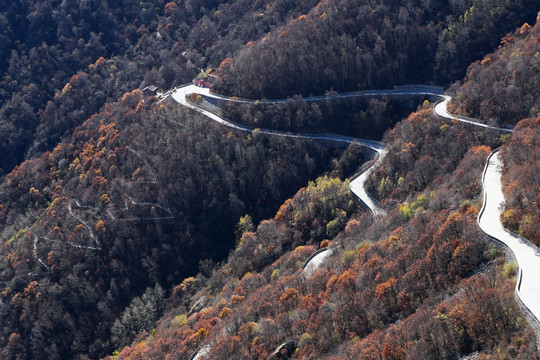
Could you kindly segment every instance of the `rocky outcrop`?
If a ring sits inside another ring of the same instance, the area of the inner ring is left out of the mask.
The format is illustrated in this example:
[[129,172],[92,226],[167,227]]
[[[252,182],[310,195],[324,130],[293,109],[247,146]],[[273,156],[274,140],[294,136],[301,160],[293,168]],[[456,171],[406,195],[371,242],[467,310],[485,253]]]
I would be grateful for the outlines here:
[[189,316],[200,311],[204,308],[207,303],[209,299],[208,296],[202,296],[192,305],[188,313],[188,317]]

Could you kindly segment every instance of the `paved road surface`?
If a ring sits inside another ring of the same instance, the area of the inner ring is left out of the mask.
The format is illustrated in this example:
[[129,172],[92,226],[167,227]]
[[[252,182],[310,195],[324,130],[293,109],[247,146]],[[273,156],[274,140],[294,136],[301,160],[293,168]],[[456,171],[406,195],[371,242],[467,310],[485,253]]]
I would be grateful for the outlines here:
[[540,255],[537,248],[532,245],[526,240],[521,238],[505,229],[500,221],[500,215],[502,211],[504,202],[504,195],[502,191],[501,177],[502,165],[498,152],[494,152],[488,159],[484,173],[483,179],[484,197],[484,204],[482,210],[479,214],[478,219],[479,226],[485,233],[503,243],[513,252],[519,266],[520,271],[516,287],[516,291],[523,304],[527,307],[537,320],[540,319]]
[[[372,150],[377,153],[377,162],[381,161],[386,152],[382,143],[376,141],[331,134],[322,134],[292,133],[266,129],[257,129],[258,132],[263,134],[303,139],[308,139],[333,142],[348,144],[355,142]],[[203,96],[215,97],[228,100],[230,99],[211,94],[207,88],[202,88],[192,85],[177,88],[172,94],[172,98],[179,103],[196,111],[225,126],[242,131],[252,133],[256,128],[235,123],[216,114],[207,110],[201,108],[186,100],[186,95],[193,93],[199,94]],[[351,190],[372,212],[376,216],[384,215],[384,211],[376,205],[376,200],[371,197],[364,189],[364,184],[368,177],[373,167],[372,166],[351,182]],[[252,100],[231,100],[232,101],[255,102]],[[272,100],[276,102],[288,101],[286,100]]]
[[[502,164],[496,151],[488,159],[483,177],[484,197],[484,204],[478,218],[479,227],[487,234],[509,247],[515,255],[520,271],[516,288],[516,292],[520,300],[534,317],[540,323],[540,255],[537,248],[533,246],[526,240],[519,237],[503,228],[499,218],[504,200],[501,182],[501,174]],[[437,97],[441,99],[433,108],[434,113],[443,118],[503,132],[512,132],[511,129],[496,127],[485,124],[476,119],[450,114],[447,109],[447,104],[452,98],[427,86],[424,90],[421,86],[406,90],[401,89],[368,91],[293,99],[260,100],[259,103],[273,104],[286,102],[305,101],[319,101],[329,99],[388,95],[393,96],[414,96],[425,95]],[[260,133],[289,137],[350,143],[354,141],[375,151],[377,155],[371,166],[351,181],[351,190],[372,212],[375,218],[384,217],[386,213],[377,206],[377,202],[365,191],[364,186],[375,164],[380,162],[386,154],[383,144],[379,142],[330,134],[326,135],[314,134],[293,134],[272,130],[260,129]],[[196,93],[209,98],[240,103],[254,103],[256,100],[229,98],[211,93],[208,89],[189,85],[176,89],[171,96],[178,102],[197,111],[226,126],[247,132],[252,132],[254,128],[234,123],[218,115],[187,102],[186,95],[192,93]],[[332,252],[325,251],[318,254],[304,268],[308,278]],[[207,345],[205,352],[210,349]]]
[[434,105],[434,113],[439,116],[451,120],[455,120],[476,126],[482,127],[495,130],[506,132],[512,132],[513,130],[505,128],[497,127],[488,125],[480,122],[479,120],[457,115],[450,114],[447,110],[447,105],[451,98],[449,95],[442,95],[443,100]]
[[310,259],[306,266],[305,266],[303,270],[306,278],[309,278],[322,264],[326,259],[329,256],[333,254],[335,250],[334,248],[330,249],[326,248],[326,250],[322,251],[322,250]]

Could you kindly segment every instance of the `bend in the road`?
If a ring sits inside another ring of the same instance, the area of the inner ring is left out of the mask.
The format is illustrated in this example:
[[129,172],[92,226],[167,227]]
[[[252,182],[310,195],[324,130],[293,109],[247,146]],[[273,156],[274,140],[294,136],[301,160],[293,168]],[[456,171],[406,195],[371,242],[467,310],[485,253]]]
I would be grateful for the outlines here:
[[457,115],[450,114],[447,109],[447,106],[451,98],[449,95],[441,95],[442,99],[434,105],[434,113],[439,116],[443,118],[451,120],[455,120],[472,125],[489,129],[505,132],[513,132],[513,130],[511,129],[493,126],[482,123],[479,120]]
[[[197,87],[193,85],[181,87],[172,93],[172,98],[179,103],[196,111],[225,126],[245,132],[251,133],[255,131],[262,134],[302,139],[307,139],[345,144],[356,143],[374,151],[376,155],[373,165],[351,181],[351,190],[372,213],[376,217],[384,214],[384,211],[377,206],[377,201],[368,194],[364,189],[364,185],[374,164],[380,162],[385,155],[384,145],[377,141],[332,134],[291,133],[268,129],[256,129],[252,127],[236,123],[210,111],[204,109],[190,102],[186,99],[186,95],[196,93],[205,96],[211,93],[206,89]],[[251,100],[244,100],[251,102]]]
[[[444,119],[455,120],[472,125],[499,131],[511,132],[512,130],[492,126],[464,117],[450,114],[447,110],[447,104],[451,99],[450,95],[445,95],[443,91],[433,86],[403,86],[388,90],[371,90],[302,98],[263,100],[241,99],[219,95],[211,92],[209,88],[203,88],[190,84],[176,89],[171,95],[177,102],[203,114],[213,120],[223,125],[242,131],[252,133],[255,128],[233,122],[213,112],[204,109],[188,101],[186,95],[195,93],[204,97],[228,102],[243,103],[251,103],[271,104],[302,101],[319,101],[333,99],[360,97],[391,96],[432,96],[442,99],[434,105],[434,113]],[[374,168],[375,164],[380,163],[386,154],[383,144],[376,141],[331,134],[321,134],[291,133],[267,129],[255,129],[260,133],[294,138],[318,140],[349,144],[355,141],[359,144],[368,148],[376,153],[376,158],[370,167],[366,169],[351,180],[351,190],[358,198],[372,213],[375,218],[386,215],[383,209],[377,206],[377,201],[365,191],[364,186]]]
[[[516,257],[519,267],[519,275],[515,290],[519,300],[532,316],[538,325],[540,323],[540,282],[537,277],[540,272],[540,255],[537,248],[533,246],[526,240],[506,230],[500,222],[500,213],[504,199],[500,177],[502,165],[496,151],[489,158],[482,179],[484,194],[484,203],[478,217],[478,223],[481,229],[491,237],[509,247]],[[485,124],[476,119],[450,114],[447,109],[448,102],[452,100],[450,96],[431,89],[424,89],[420,87],[409,91],[388,90],[370,91],[295,99],[262,100],[258,103],[277,103],[291,101],[318,101],[335,98],[347,98],[361,96],[381,96],[385,95],[404,96],[427,95],[441,98],[433,107],[433,113],[442,118],[453,121],[459,121],[470,125],[498,131],[513,133],[512,129],[497,127]],[[370,209],[375,218],[385,216],[385,212],[377,206],[377,201],[366,192],[364,186],[375,164],[379,163],[387,154],[382,143],[370,140],[349,138],[337,135],[294,134],[271,130],[261,129],[261,133],[273,135],[350,143],[354,141],[376,152],[376,158],[368,168],[352,179],[350,187],[352,192]],[[254,128],[234,123],[212,112],[202,109],[186,100],[186,95],[191,92],[215,99],[240,103],[254,103],[256,100],[229,98],[211,93],[209,90],[191,85],[179,88],[172,93],[172,97],[179,103],[197,111],[222,124],[246,132],[253,132]],[[317,254],[321,263],[330,252]]]
[[478,216],[478,223],[480,227],[486,234],[500,242],[506,246],[511,250],[515,257],[519,267],[518,280],[516,286],[516,293],[521,302],[539,323],[540,315],[540,255],[538,249],[527,240],[505,229],[500,220],[501,212],[505,201],[501,182],[502,162],[496,149],[489,157],[484,170],[482,181],[483,183],[484,201],[483,206]]
[[447,110],[447,106],[452,97],[435,87],[426,85],[406,86],[397,86],[393,89],[379,90],[368,90],[306,97],[265,100],[257,100],[232,97],[228,97],[211,92],[209,88],[203,88],[193,85],[186,85],[176,90],[184,91],[186,94],[195,93],[207,98],[228,102],[248,104],[252,104],[256,103],[263,104],[272,104],[296,102],[309,102],[360,97],[369,97],[392,96],[402,97],[419,96],[430,96],[441,99],[434,105],[434,113],[443,118],[450,120],[455,120],[472,125],[505,132],[512,132],[512,130],[507,128],[493,126],[482,123],[480,120],[458,115],[450,114]]

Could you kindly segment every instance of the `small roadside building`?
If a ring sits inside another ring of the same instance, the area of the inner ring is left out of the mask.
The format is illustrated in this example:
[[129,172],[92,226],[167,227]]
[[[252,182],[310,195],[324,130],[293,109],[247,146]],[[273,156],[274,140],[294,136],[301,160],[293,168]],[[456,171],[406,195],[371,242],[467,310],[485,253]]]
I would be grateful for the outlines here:
[[155,95],[156,92],[158,88],[157,87],[153,85],[150,85],[142,89],[144,97],[145,98]]

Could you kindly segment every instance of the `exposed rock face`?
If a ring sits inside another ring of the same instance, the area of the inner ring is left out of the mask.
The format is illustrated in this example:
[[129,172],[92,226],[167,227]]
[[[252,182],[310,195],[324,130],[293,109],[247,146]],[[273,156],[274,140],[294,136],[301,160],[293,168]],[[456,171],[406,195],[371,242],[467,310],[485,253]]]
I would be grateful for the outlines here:
[[202,310],[206,304],[209,298],[206,296],[202,296],[193,304],[189,311],[188,316],[189,316],[194,313],[196,313]]

